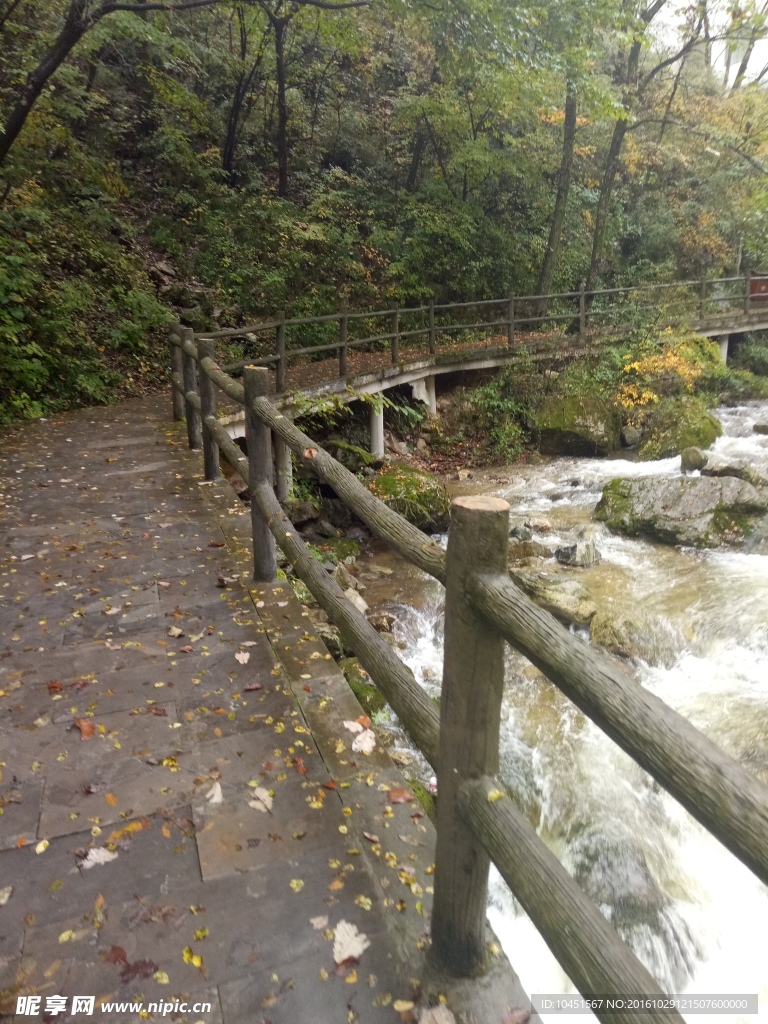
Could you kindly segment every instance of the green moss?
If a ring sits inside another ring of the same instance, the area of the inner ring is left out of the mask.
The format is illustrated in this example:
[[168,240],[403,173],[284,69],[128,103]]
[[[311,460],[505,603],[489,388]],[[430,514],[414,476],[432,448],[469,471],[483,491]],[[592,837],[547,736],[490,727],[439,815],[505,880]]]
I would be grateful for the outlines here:
[[594,456],[606,453],[620,447],[620,415],[610,401],[599,396],[555,393],[549,396],[533,416],[533,426],[539,437],[541,450],[547,454],[560,454]]
[[317,545],[317,550],[325,558],[333,555],[337,561],[344,561],[344,559],[351,557],[356,558],[361,554],[362,548],[360,542],[352,538],[340,537],[342,538],[330,538]]
[[629,486],[627,481],[619,478],[610,481],[605,487],[601,498],[595,510],[595,518],[605,523],[611,530],[620,530],[631,535],[637,531],[635,525],[636,519],[629,493]]
[[339,666],[342,670],[349,685],[364,711],[371,717],[385,708],[387,703],[383,695],[373,683],[369,675],[362,667],[356,658],[346,658],[339,661]]
[[443,530],[447,528],[450,510],[450,499],[442,481],[435,475],[405,463],[395,462],[388,465],[368,485],[368,489],[393,510],[421,529],[430,530]]
[[666,458],[679,454],[687,447],[708,448],[722,433],[722,425],[709,411],[701,398],[689,395],[666,398],[658,403],[651,414],[647,426],[649,437],[639,451],[640,458],[647,460]]
[[712,540],[717,543],[734,544],[739,545],[752,533],[753,524],[749,516],[718,506],[715,510],[712,517]]
[[407,778],[406,780],[416,799],[430,819],[434,823],[436,820],[436,803],[435,799],[424,784],[415,779]]

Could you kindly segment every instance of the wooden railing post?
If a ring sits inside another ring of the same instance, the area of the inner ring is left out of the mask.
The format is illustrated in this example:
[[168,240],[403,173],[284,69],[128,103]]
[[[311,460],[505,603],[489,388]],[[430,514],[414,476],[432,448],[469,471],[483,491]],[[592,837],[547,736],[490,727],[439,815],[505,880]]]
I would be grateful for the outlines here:
[[[266,368],[246,367],[243,372],[243,380],[245,399],[246,433],[249,469],[249,485],[252,490],[264,482],[271,488],[273,475],[271,431],[253,411],[253,400],[269,396],[269,372]],[[268,582],[276,579],[276,563],[275,542],[267,524],[260,513],[256,501],[251,499],[251,508],[254,572],[253,577],[255,581]]]
[[340,300],[339,343],[338,358],[339,356],[339,374],[342,379],[346,378],[348,374],[348,348],[347,344],[348,340],[348,300],[343,296]]
[[[181,325],[177,323],[172,323],[169,329],[170,364],[172,377],[176,375],[183,380],[183,361],[181,348],[174,342],[180,338]],[[184,419],[184,399],[182,395],[173,385],[171,390],[172,398],[173,418],[176,422]]]
[[285,325],[286,313],[283,311],[277,314],[279,322],[276,331],[276,354],[277,358],[276,369],[276,392],[278,395],[283,394],[285,390],[286,372],[285,329]]
[[582,339],[586,335],[586,283],[583,279],[580,283],[579,296],[579,334]]
[[275,460],[275,493],[278,501],[283,502],[288,501],[292,495],[293,485],[293,471],[291,450],[282,438],[274,436]]
[[706,315],[707,293],[707,280],[703,279],[700,283],[699,296],[699,314],[701,319],[704,319]]
[[391,343],[391,357],[392,365],[397,365],[399,361],[399,307],[396,305],[392,315],[392,323],[391,332],[392,336]]
[[514,293],[510,292],[508,296],[508,313],[507,322],[508,344],[510,346],[514,345],[515,331],[515,298]]
[[749,316],[750,310],[751,288],[752,271],[747,271],[745,275],[745,286],[744,309],[744,314]]
[[432,946],[437,965],[455,975],[465,977],[482,972],[485,955],[485,925],[489,859],[482,845],[459,816],[456,801],[460,785],[467,780],[495,774],[498,769],[500,711],[504,676],[504,643],[497,631],[480,618],[466,599],[467,582],[476,574],[506,574],[509,504],[492,496],[464,496],[453,500],[446,564],[446,580],[444,664],[441,700],[435,888],[432,922]]
[[435,308],[435,299],[433,297],[429,299],[428,306],[429,347],[430,354],[435,354],[436,350]]
[[[202,439],[203,443],[205,479],[209,481],[217,480],[220,476],[219,449],[218,445],[209,431],[205,429],[206,418],[210,416],[217,418],[217,392],[214,384],[202,367],[199,361],[199,388],[203,426]],[[215,341],[202,339],[197,342],[198,360],[209,358],[215,361]]]
[[[202,446],[201,416],[185,396],[185,409],[189,449],[199,450]],[[198,389],[197,382],[197,367],[194,357],[182,348],[183,379],[185,394],[197,394]],[[183,346],[186,343],[194,344],[194,331],[189,328],[182,328],[179,335]]]

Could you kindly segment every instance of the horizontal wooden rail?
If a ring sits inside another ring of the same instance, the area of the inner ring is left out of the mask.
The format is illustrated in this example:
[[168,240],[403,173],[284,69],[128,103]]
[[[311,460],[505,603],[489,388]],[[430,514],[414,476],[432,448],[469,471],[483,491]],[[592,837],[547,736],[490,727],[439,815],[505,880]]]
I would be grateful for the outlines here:
[[768,884],[768,788],[702,734],[691,723],[642,686],[616,661],[569,632],[550,614],[533,603],[507,576],[476,576],[468,585],[467,596],[482,614],[521,653],[540,669],[554,684],[764,882]]
[[[501,874],[563,968],[582,994],[611,996],[642,995],[663,998],[664,992],[598,909],[543,842],[508,796],[498,797],[505,789],[500,781],[486,777],[465,782],[460,787],[457,800],[459,814],[477,836]],[[679,1024],[684,1019],[675,1011],[632,1012],[631,1020],[641,1024]],[[594,1009],[595,1016],[606,1024],[626,1024],[627,1016],[601,1008]]]
[[415,680],[412,673],[389,645],[347,598],[337,583],[311,554],[293,525],[283,511],[271,488],[263,485],[251,488],[249,482],[248,460],[215,417],[208,417],[202,422],[232,467],[250,488],[251,500],[255,501],[277,544],[330,619],[339,629],[343,640],[351,648],[395,712],[407,732],[436,771],[439,730],[439,714],[434,704]]

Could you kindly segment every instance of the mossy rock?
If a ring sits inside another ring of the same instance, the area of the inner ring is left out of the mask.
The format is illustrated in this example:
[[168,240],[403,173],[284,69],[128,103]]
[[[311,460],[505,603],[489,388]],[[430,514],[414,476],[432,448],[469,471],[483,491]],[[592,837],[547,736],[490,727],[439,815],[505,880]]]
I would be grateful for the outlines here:
[[450,511],[450,500],[444,484],[436,475],[402,462],[392,462],[367,484],[369,490],[392,509],[421,530],[442,531],[447,529]]
[[370,677],[356,658],[345,658],[339,661],[339,666],[343,672],[352,690],[361,706],[366,713],[370,717],[383,710],[387,705],[386,700],[381,692],[373,683]]
[[362,546],[359,541],[353,538],[341,537],[337,538],[329,538],[316,545],[316,550],[326,557],[331,556],[338,561],[342,562],[349,558],[357,558],[361,554]]
[[555,455],[594,456],[604,455],[620,447],[621,418],[618,411],[609,400],[593,395],[563,395],[555,393],[547,397],[541,407],[534,413],[532,423],[539,440],[539,447],[544,454]]
[[644,460],[662,459],[672,457],[691,447],[702,449],[709,448],[722,433],[722,426],[700,398],[690,395],[684,395],[663,399],[654,407],[644,430],[646,440],[639,450],[639,457]]

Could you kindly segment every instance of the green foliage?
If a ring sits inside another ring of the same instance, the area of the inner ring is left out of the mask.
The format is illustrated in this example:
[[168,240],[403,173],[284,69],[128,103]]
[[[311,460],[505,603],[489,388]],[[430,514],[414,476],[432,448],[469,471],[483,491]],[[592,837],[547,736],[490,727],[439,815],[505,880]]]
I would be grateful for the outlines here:
[[768,338],[764,335],[752,335],[738,345],[733,362],[734,366],[760,376],[768,377]]

